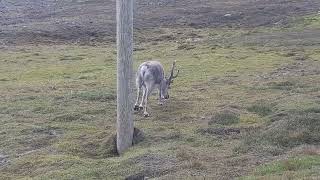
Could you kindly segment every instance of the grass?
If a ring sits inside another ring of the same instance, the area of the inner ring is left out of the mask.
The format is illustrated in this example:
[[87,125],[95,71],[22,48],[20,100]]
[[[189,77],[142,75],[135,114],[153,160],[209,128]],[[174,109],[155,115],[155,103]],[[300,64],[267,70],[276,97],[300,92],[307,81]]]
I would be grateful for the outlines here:
[[107,90],[103,91],[103,90],[99,91],[91,91],[79,92],[72,95],[72,98],[78,98],[83,100],[92,101],[99,101],[104,102],[117,99],[116,98],[116,96],[115,92],[106,93]]
[[266,179],[270,178],[277,179],[285,178],[294,179],[302,179],[300,178],[308,179],[317,178],[317,174],[316,172],[317,170],[320,166],[320,156],[318,155],[310,156],[312,155],[304,155],[306,156],[292,157],[285,160],[276,161],[265,165],[258,166],[255,170],[252,176],[249,176],[241,179]]
[[294,23],[291,24],[291,27],[295,27],[300,29],[307,28],[319,28],[320,26],[320,15],[318,14],[314,15],[311,15],[298,18],[293,21]]
[[208,124],[210,125],[215,124],[228,125],[235,124],[240,122],[240,118],[239,115],[233,112],[228,111],[224,111],[219,113],[218,113],[214,115],[211,119],[211,120]]
[[269,165],[264,165],[260,167],[258,167],[255,173],[255,174],[259,175],[274,174],[279,174],[284,172],[285,171],[294,171],[310,169],[320,165],[319,156],[303,156],[301,157],[297,157],[282,161],[273,163]]
[[320,136],[319,131],[319,114],[306,109],[302,111],[297,110],[288,112],[288,114],[284,113],[279,117],[275,116],[271,123],[269,123],[266,127],[247,137],[242,145],[235,150],[246,151],[257,151],[261,153],[281,154],[289,149],[305,144],[311,144],[318,145]]
[[247,108],[248,111],[251,112],[255,113],[261,116],[265,116],[271,114],[272,112],[272,105],[269,104],[264,102],[258,102],[248,107]]
[[[205,177],[233,179],[251,172],[252,177],[285,176],[287,171],[293,172],[299,177],[306,175],[314,177],[320,176],[313,168],[318,166],[318,157],[314,156],[290,159],[286,162],[280,161],[270,165],[257,165],[286,155],[290,150],[305,144],[319,145],[319,74],[317,70],[319,64],[317,60],[320,56],[319,45],[310,44],[296,54],[297,47],[276,44],[261,45],[260,39],[255,38],[257,34],[278,34],[280,30],[271,28],[247,30],[231,29],[174,29],[164,28],[162,33],[147,33],[157,40],[151,42],[137,43],[138,48],[134,55],[134,68],[147,59],[160,59],[167,72],[173,60],[177,60],[180,76],[174,83],[170,92],[170,100],[163,106],[157,106],[155,95],[150,98],[150,119],[135,113],[135,125],[145,133],[145,139],[130,149],[122,157],[115,157],[112,153],[110,138],[114,135],[116,120],[116,71],[115,48],[111,46],[88,46],[64,45],[33,47],[18,46],[5,49],[0,52],[0,124],[0,157],[5,154],[7,163],[0,162],[0,179],[32,178],[37,179],[82,179],[103,178],[122,179],[129,176],[166,177]],[[183,31],[186,35],[194,33],[198,34],[196,42],[178,32]],[[240,38],[246,36],[255,43],[248,43]],[[169,38],[165,41],[160,39],[164,35]],[[308,58],[297,59],[301,54]],[[305,75],[299,76],[302,69]],[[304,65],[296,65],[297,61]]]

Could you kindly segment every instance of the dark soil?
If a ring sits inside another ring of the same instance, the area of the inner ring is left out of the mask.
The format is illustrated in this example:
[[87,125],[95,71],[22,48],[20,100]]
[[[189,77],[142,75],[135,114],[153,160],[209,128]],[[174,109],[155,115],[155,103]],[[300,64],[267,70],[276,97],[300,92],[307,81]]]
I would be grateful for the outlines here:
[[[45,0],[2,0],[0,3],[0,46],[7,45],[36,44],[69,43],[90,44],[99,42],[108,43],[115,41],[115,4],[115,0],[94,0],[90,1],[80,0],[67,1]],[[207,0],[142,0],[136,1],[134,13],[135,19],[134,25],[137,32],[148,28],[167,27],[192,27],[196,28],[209,27],[251,27],[281,25],[285,24],[293,17],[313,13],[318,11],[320,6],[320,1],[316,0],[299,1],[277,0],[219,0],[215,1]],[[135,38],[139,42],[139,35]]]

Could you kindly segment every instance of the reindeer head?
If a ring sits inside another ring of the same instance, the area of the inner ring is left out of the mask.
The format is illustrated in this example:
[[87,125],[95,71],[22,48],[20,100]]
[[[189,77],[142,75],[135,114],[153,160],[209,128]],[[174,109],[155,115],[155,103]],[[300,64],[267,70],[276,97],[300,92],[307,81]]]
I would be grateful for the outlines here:
[[167,79],[166,77],[165,80],[162,85],[161,88],[162,94],[161,96],[165,99],[169,99],[169,96],[168,89],[170,89],[170,85],[172,84],[174,79],[178,77],[179,71],[179,69],[176,74],[175,76],[174,73],[175,65],[176,61],[174,61],[172,65],[171,72],[170,71],[170,75]]

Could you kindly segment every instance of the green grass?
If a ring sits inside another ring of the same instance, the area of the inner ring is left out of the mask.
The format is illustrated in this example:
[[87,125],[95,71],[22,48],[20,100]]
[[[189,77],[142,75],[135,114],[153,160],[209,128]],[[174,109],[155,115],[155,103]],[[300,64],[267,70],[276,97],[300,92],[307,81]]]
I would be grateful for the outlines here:
[[316,178],[317,176],[317,170],[319,169],[320,165],[320,157],[319,155],[315,155],[313,156],[309,155],[307,156],[291,157],[291,158],[284,160],[277,161],[263,165],[257,167],[254,172],[252,176],[245,177],[240,179],[266,179],[270,178],[277,179],[285,178],[294,179],[298,179],[305,178],[309,179]]
[[208,124],[210,125],[214,124],[229,125],[236,124],[240,122],[240,118],[239,115],[233,112],[228,111],[225,111],[218,113],[214,115],[211,119]]
[[272,105],[269,104],[264,102],[259,102],[257,103],[256,103],[248,107],[247,108],[248,111],[255,113],[261,116],[265,116],[271,114],[272,112]]
[[287,160],[276,162],[269,165],[264,165],[260,167],[258,167],[255,173],[257,175],[275,174],[279,174],[284,172],[285,171],[293,171],[304,170],[314,168],[317,166],[320,166],[320,156],[302,156],[304,157],[299,157],[291,158]]
[[[110,151],[110,138],[114,135],[116,127],[116,67],[115,48],[111,46],[86,46],[64,45],[33,47],[18,46],[2,50],[0,54],[0,124],[0,157],[5,154],[8,163],[2,163],[0,158],[0,179],[10,178],[57,179],[85,179],[100,178],[122,179],[131,175],[144,175],[150,177],[191,177],[195,175],[217,178],[234,178],[252,170],[262,155],[268,162],[276,156],[285,156],[288,151],[303,144],[319,144],[319,76],[316,72],[319,65],[317,60],[320,56],[319,45],[309,45],[305,51],[296,53],[296,47],[262,45],[258,43],[249,44],[240,39],[245,36],[255,39],[257,34],[279,33],[279,29],[268,28],[247,30],[231,29],[173,29],[167,28],[162,30],[165,34],[150,33],[149,36],[159,37],[160,41],[153,42],[137,43],[138,50],[134,52],[134,68],[147,59],[160,59],[167,73],[172,63],[176,59],[180,75],[175,81],[170,92],[170,100],[163,106],[157,106],[155,95],[150,98],[150,118],[144,118],[139,114],[135,114],[135,126],[145,132],[145,140],[136,145],[120,157],[115,157]],[[319,157],[303,157],[302,160],[297,159],[289,160],[289,167],[299,178],[308,173],[314,176],[320,176],[318,172],[313,170],[308,163],[314,166]],[[253,178],[271,174],[276,176],[287,171],[281,161],[273,165],[261,166],[252,174]],[[201,40],[195,42],[178,35],[179,31],[201,34]],[[197,133],[205,129],[222,130],[238,130],[232,134]],[[161,41],[163,35],[177,37],[177,41]],[[282,72],[281,68],[290,71],[289,76]],[[295,57],[306,54],[303,60]],[[301,70],[305,72],[303,76],[298,74]],[[305,65],[298,66],[296,62],[301,62]]]
[[277,155],[281,154],[290,149],[304,144],[311,144],[315,145],[319,144],[320,133],[319,115],[315,106],[304,110],[295,109],[287,112],[283,111],[283,112],[273,116],[267,126],[245,138],[244,142],[237,148],[234,150],[238,151],[251,152],[256,152],[268,154]]
[[91,91],[79,92],[72,95],[72,98],[78,98],[83,100],[92,101],[99,101],[104,102],[117,99],[116,98],[116,93],[114,92],[106,93],[107,90],[102,90],[98,91]]
[[294,23],[292,23],[292,26],[295,27],[302,28],[300,29],[307,28],[319,28],[320,26],[320,15],[318,14],[316,15],[311,15],[302,17],[295,19]]

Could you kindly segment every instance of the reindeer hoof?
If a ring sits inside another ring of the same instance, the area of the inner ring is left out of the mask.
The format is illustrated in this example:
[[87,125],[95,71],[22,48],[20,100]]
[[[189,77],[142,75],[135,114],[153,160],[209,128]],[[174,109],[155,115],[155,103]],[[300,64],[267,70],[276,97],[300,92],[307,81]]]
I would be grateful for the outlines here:
[[143,117],[149,117],[150,116],[149,113],[145,112],[143,115],[145,116]]
[[135,105],[134,107],[134,111],[139,111],[140,107],[139,109],[139,106]]

